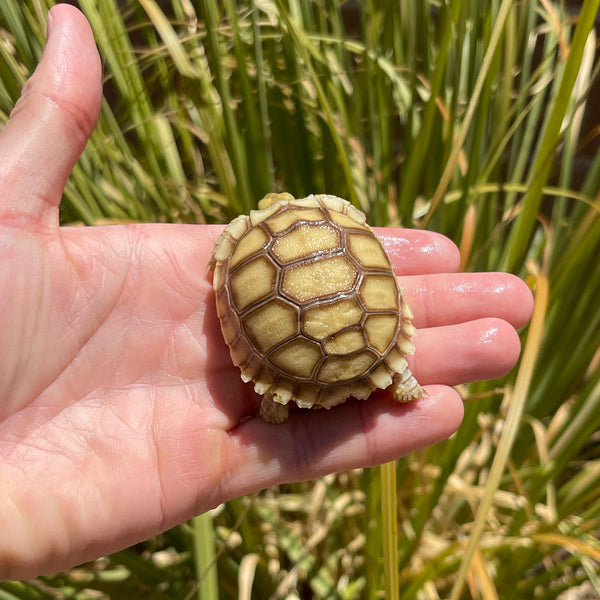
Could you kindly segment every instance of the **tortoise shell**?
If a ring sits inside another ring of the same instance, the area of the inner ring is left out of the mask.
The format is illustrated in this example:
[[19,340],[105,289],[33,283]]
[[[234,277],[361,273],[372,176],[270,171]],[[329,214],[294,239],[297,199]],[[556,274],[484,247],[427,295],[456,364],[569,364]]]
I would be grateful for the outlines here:
[[269,422],[281,422],[287,418],[290,400],[302,408],[320,407],[329,408],[350,398],[366,399],[374,389],[392,387],[392,396],[400,402],[420,397],[422,389],[409,370],[406,357],[414,351],[411,339],[415,332],[410,309],[404,300],[390,261],[381,243],[367,223],[365,215],[346,201],[331,195],[312,195],[304,199],[294,199],[290,194],[269,194],[259,204],[259,209],[232,221],[217,240],[210,265],[214,269],[213,284],[222,331],[234,364],[239,367],[243,381],[253,381],[255,391],[263,396],[259,415]]

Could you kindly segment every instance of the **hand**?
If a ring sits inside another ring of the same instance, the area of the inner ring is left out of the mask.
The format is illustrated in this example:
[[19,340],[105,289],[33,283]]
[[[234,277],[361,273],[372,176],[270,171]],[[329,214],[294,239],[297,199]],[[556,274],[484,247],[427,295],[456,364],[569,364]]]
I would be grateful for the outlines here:
[[532,305],[530,292],[519,279],[505,274],[455,274],[459,259],[456,247],[444,237],[430,232],[385,229],[380,231],[399,274],[419,331],[410,367],[429,394],[419,401],[398,405],[383,391],[364,402],[350,401],[329,411],[295,411],[285,424],[274,426],[253,418],[259,403],[250,386],[243,384],[222,340],[206,267],[219,226],[137,225],[91,228],[59,228],[58,207],[64,185],[95,124],[101,99],[100,64],[89,26],[81,13],[67,5],[56,5],[50,13],[51,30],[45,54],[0,136],[0,535],[0,577],[25,578],[62,569],[142,540],[231,498],[278,483],[316,477],[329,472],[382,463],[445,438],[456,430],[462,417],[462,402],[450,385],[502,375],[514,365],[521,349],[515,329],[528,321]]

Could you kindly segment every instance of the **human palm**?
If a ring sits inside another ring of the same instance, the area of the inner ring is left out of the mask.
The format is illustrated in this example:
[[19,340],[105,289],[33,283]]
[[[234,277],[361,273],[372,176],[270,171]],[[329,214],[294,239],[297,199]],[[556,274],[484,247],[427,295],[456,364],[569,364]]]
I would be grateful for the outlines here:
[[366,402],[350,401],[329,411],[294,411],[286,423],[274,426],[255,418],[259,400],[232,365],[221,335],[206,267],[220,227],[146,224],[90,228],[59,228],[58,207],[64,184],[94,125],[100,102],[100,66],[89,27],[80,12],[60,4],[51,11],[52,30],[45,55],[0,137],[0,531],[0,576],[25,577],[64,568],[144,539],[232,497],[281,482],[316,477],[324,473],[387,461],[446,437],[457,429],[463,412],[458,394],[449,386],[469,380],[499,376],[515,365],[520,345],[514,328],[525,324],[531,312],[531,296],[520,280],[505,274],[456,274],[459,252],[447,238],[429,232],[385,229],[380,231],[415,315],[417,352],[410,362],[414,374],[429,392],[422,400],[407,404],[394,403],[389,393],[379,392]]

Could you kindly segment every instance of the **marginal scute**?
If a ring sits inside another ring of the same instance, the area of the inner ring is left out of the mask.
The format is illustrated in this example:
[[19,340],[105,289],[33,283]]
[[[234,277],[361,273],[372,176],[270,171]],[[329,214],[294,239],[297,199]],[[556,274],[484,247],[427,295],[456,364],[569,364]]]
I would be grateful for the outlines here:
[[[369,230],[371,229],[366,224],[366,215],[361,211],[357,209],[347,201],[335,196],[326,194],[322,194],[311,197],[327,206],[330,218],[336,222],[343,223],[348,223],[343,226],[350,226],[350,223],[357,224]],[[344,217],[350,218],[350,221],[345,221]]]
[[412,320],[414,316],[410,307],[406,302],[402,302],[402,316],[407,320],[405,321],[409,322]]
[[317,403],[321,389],[320,386],[308,384],[303,386],[299,386],[295,393],[295,397],[294,399],[297,405],[302,408],[311,408],[318,405]]
[[232,343],[239,337],[239,323],[236,318],[234,312],[230,310],[227,314],[219,315],[223,322],[222,329],[222,333],[225,340],[227,344],[231,347]]
[[212,262],[216,263],[225,261],[232,253],[236,245],[236,243],[234,239],[227,235],[222,235],[218,240],[215,246],[214,253],[213,252]]
[[395,400],[408,401],[419,396],[423,390],[410,372],[406,356],[415,350],[410,338],[416,333],[411,323],[412,313],[404,300],[385,249],[366,222],[366,216],[344,200],[324,193],[297,200],[288,194],[270,194],[260,204],[260,209],[234,220],[223,232],[217,241],[209,266],[214,271],[213,284],[221,328],[233,360],[245,382],[253,382],[255,391],[263,395],[259,415],[271,423],[287,419],[289,402],[303,408],[330,408],[350,398],[365,399],[377,388],[388,388]]
[[[235,244],[244,233],[248,230],[251,225],[249,216],[241,215],[232,221],[227,227],[222,237],[217,240],[217,247],[222,238],[227,238]],[[220,257],[214,257],[218,260],[222,260]]]
[[252,353],[253,351],[253,347],[248,337],[241,335],[236,335],[229,345],[232,359],[235,365],[243,364]]
[[361,211],[360,211],[353,206],[348,204],[348,215],[352,217],[357,223],[359,223],[368,229],[368,225],[366,225],[366,215]]
[[290,400],[293,400],[293,386],[285,382],[281,382],[273,393],[275,401],[286,406]]
[[[277,203],[269,205],[262,209],[258,210],[252,210],[247,218],[251,226],[253,227],[266,220],[270,216],[275,213],[281,209],[281,205]],[[281,203],[285,205],[287,201],[285,200]],[[239,240],[239,234],[237,237]]]
[[404,371],[407,366],[407,362],[406,357],[399,349],[400,348],[394,347],[386,356],[386,361],[389,367],[392,372],[400,373]]
[[[347,212],[351,207],[350,203],[336,196],[324,194],[309,196],[314,201],[325,204],[328,210],[329,215],[333,216],[338,214]],[[364,215],[360,212],[358,213],[364,217]]]
[[408,338],[403,335],[398,337],[397,345],[401,352],[405,355],[409,355],[415,353],[415,348],[412,342]]
[[281,193],[267,193],[258,203],[259,212],[264,210],[272,206],[277,205],[286,205],[289,201],[293,202],[295,199],[292,195],[286,192]]
[[384,364],[380,364],[379,366],[370,373],[369,378],[371,382],[374,389],[378,388],[383,389],[389,387],[392,383],[393,379],[389,369]]

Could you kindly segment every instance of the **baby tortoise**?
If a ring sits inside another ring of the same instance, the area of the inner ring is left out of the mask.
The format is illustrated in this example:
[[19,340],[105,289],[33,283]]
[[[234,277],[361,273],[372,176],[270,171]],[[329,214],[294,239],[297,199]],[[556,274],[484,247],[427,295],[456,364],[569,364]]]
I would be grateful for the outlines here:
[[424,392],[409,370],[406,357],[415,351],[410,339],[415,333],[411,310],[404,300],[390,261],[382,245],[366,221],[365,215],[343,199],[325,194],[296,199],[289,194],[268,194],[259,204],[259,209],[232,221],[217,240],[210,265],[214,270],[213,283],[222,331],[234,364],[239,367],[243,381],[253,381],[255,391],[263,396],[259,414],[266,422],[282,422],[288,417],[288,402],[293,401],[302,408],[331,407],[351,397],[365,400],[375,388],[390,388],[397,401],[410,401]]

